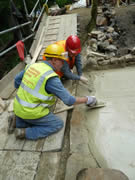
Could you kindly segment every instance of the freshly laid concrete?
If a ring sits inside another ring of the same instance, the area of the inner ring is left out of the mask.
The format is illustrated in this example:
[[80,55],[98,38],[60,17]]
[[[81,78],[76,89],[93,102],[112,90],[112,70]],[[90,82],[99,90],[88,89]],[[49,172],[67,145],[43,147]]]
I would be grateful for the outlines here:
[[[96,97],[105,101],[106,103],[106,107],[98,109],[90,110],[91,111],[85,110],[85,118],[86,127],[88,131],[88,137],[89,141],[88,143],[94,156],[100,167],[108,168],[112,168],[120,170],[128,176],[130,180],[134,180],[135,178],[135,117],[135,85],[134,81],[135,73],[135,67],[128,67],[124,68],[100,71],[94,71],[89,74],[88,71],[86,75],[93,84],[91,84],[93,90]],[[82,94],[82,88],[78,89],[78,95]],[[83,94],[88,93],[85,88]]]

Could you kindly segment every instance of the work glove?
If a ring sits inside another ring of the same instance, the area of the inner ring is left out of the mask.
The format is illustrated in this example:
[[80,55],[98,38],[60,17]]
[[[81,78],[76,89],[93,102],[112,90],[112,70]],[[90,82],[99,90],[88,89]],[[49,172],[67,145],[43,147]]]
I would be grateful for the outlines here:
[[96,105],[97,101],[95,96],[86,96],[88,99],[86,103],[86,104],[88,107],[92,107]]
[[88,79],[86,77],[82,76],[80,76],[80,81],[81,81],[86,84],[88,84]]

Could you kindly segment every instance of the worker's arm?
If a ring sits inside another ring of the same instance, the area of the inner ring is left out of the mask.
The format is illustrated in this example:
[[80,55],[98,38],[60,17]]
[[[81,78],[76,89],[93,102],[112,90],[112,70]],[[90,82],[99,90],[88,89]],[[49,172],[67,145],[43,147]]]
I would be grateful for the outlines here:
[[66,90],[58,77],[52,77],[54,78],[50,78],[47,82],[46,86],[46,90],[47,92],[55,95],[63,101],[64,103],[65,104],[69,106],[74,105],[80,104],[84,104],[89,105],[93,103],[96,103],[96,98],[92,96],[80,97],[75,97],[73,96]]
[[80,80],[80,76],[76,74],[74,74],[72,73],[70,68],[67,62],[65,61],[64,60],[64,64],[61,70],[64,74],[65,77],[72,80]]
[[75,64],[77,71],[77,72],[80,77],[80,79],[82,82],[87,84],[88,83],[88,79],[82,75],[82,67],[81,56],[79,53],[75,58]]
[[15,76],[14,85],[16,89],[18,89],[21,83],[25,70],[22,71]]
[[82,68],[81,55],[79,53],[75,58],[75,64],[77,71],[78,75],[81,76],[82,76]]
[[69,106],[73,105],[74,104],[76,100],[74,96],[73,96],[66,90],[61,82],[61,80],[57,77],[52,77],[54,78],[50,78],[47,82],[46,87],[45,87],[47,92],[53,94],[62,100],[64,103],[65,104]]

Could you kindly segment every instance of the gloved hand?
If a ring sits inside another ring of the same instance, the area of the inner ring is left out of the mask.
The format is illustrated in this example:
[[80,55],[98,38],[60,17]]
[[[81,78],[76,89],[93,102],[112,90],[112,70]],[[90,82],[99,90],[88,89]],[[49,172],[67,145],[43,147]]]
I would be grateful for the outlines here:
[[96,105],[97,101],[95,96],[86,96],[88,99],[86,103],[87,106],[91,107],[95,105]]
[[82,82],[87,84],[88,83],[88,79],[86,77],[82,76],[80,76],[80,79]]

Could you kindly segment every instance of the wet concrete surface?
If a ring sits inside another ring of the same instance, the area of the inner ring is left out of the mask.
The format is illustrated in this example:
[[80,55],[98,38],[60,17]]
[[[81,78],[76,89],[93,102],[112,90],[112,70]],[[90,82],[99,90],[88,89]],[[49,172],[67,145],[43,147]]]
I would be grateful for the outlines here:
[[102,100],[102,101],[106,102],[106,107],[98,109],[90,110],[83,107],[82,112],[85,117],[85,127],[88,133],[88,144],[95,159],[100,167],[116,169],[120,170],[128,176],[130,180],[135,180],[135,158],[134,154],[135,150],[135,85],[134,83],[135,71],[133,66],[129,67],[117,69],[104,70],[100,71],[85,72],[85,76],[89,78],[89,86],[80,85],[77,91],[77,95],[82,95],[89,94],[87,89],[91,88],[92,92],[91,94],[96,96],[98,100]]

